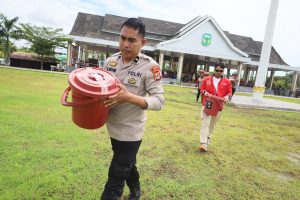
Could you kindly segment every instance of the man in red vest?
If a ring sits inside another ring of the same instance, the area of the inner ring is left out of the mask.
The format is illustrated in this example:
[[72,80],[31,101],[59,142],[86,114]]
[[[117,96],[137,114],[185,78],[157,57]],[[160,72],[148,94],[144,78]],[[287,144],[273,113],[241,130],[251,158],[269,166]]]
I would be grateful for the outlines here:
[[[200,145],[199,150],[206,152],[209,144],[210,144],[210,139],[216,124],[220,116],[221,112],[223,108],[224,102],[226,102],[231,98],[232,94],[232,87],[231,83],[227,78],[223,77],[224,68],[225,68],[224,64],[218,63],[214,67],[215,72],[213,76],[206,77],[202,82],[201,88],[201,92],[204,96],[202,103],[202,125],[200,131]],[[213,107],[214,109],[217,105],[217,109],[215,113],[207,112]],[[212,101],[215,100],[211,98],[216,95],[219,100]]]

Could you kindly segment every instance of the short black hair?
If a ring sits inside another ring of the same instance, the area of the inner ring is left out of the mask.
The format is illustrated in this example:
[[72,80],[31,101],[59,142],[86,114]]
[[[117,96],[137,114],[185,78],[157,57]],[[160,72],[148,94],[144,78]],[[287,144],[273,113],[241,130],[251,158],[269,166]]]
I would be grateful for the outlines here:
[[216,63],[215,66],[216,69],[219,65],[223,70],[225,67],[224,63]]
[[130,27],[136,30],[138,30],[139,34],[141,34],[144,38],[145,36],[145,25],[141,19],[135,18],[129,18],[122,24],[121,29],[125,26]]

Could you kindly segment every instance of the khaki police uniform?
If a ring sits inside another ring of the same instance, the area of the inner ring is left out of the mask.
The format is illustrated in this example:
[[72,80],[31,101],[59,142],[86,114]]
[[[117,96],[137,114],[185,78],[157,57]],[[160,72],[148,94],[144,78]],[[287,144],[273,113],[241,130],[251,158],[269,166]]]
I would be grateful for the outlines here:
[[[138,55],[134,60],[126,64],[123,63],[120,53],[117,53],[107,59],[104,64],[104,69],[114,74],[125,87],[133,94],[144,97],[144,98],[148,105],[147,110],[159,110],[163,107],[164,101],[164,92],[162,86],[161,73],[157,63],[150,57],[144,54],[140,53]],[[119,141],[137,141],[141,140],[144,134],[144,129],[146,121],[146,115],[145,110],[134,104],[126,102],[111,108],[106,125],[109,133],[110,137]]]

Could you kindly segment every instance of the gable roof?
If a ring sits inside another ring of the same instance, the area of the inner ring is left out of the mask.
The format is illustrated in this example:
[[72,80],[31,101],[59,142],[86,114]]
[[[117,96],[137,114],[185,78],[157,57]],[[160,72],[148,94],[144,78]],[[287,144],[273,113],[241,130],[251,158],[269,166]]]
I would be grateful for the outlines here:
[[[263,42],[254,40],[250,37],[233,34],[231,34],[227,31],[224,31],[224,32],[234,45],[243,51],[248,54],[253,61],[259,61],[262,48]],[[272,45],[272,47],[269,62],[273,64],[284,65],[288,65],[281,57]]]
[[[201,23],[205,20],[212,20],[216,25],[225,39],[228,43],[230,45],[242,54],[244,53],[248,54],[251,59],[255,61],[259,61],[262,46],[262,42],[253,40],[251,37],[242,36],[230,33],[221,29],[212,17],[202,16],[204,17],[198,16],[186,24],[182,24],[178,23],[155,19],[142,17],[138,17],[145,23],[146,29],[146,37],[148,41],[146,49],[153,49],[154,46],[162,42],[181,37],[200,23]],[[129,18],[107,14],[102,16],[84,13],[79,12],[69,36],[79,36],[84,39],[88,39],[91,41],[110,41],[115,44],[119,39],[119,34],[120,28],[123,22]],[[270,63],[281,65],[287,65],[275,49],[272,47],[270,58]]]
[[182,40],[192,34],[193,30],[195,30],[198,28],[199,28],[209,21],[211,22],[213,26],[217,29],[217,31],[225,41],[231,49],[242,57],[248,57],[248,55],[244,52],[239,49],[233,45],[233,44],[224,33],[223,31],[216,22],[211,16],[204,16],[202,17],[198,16],[193,20],[188,23],[182,28],[176,34],[173,38],[173,39],[166,41],[162,42],[157,45],[158,49],[162,48],[165,45],[167,45],[171,43],[178,42],[181,40]]

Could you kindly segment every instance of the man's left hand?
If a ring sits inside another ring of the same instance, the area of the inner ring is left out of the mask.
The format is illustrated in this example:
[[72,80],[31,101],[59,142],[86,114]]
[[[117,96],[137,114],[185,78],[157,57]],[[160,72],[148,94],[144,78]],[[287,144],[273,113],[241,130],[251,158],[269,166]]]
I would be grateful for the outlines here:
[[125,86],[120,83],[117,83],[117,87],[121,88],[120,89],[120,91],[116,94],[112,96],[111,96],[106,100],[104,102],[105,107],[111,108],[118,105],[123,103],[129,101],[133,94],[129,92]]
[[223,99],[225,101],[223,102],[228,102],[230,99],[230,97],[226,95]]

